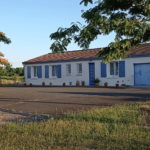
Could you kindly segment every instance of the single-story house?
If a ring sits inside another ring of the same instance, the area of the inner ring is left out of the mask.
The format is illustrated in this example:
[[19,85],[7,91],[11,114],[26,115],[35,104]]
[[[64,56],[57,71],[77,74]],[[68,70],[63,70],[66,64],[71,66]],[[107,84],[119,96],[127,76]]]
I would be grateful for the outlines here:
[[24,72],[25,80],[27,84],[31,83],[34,85],[41,85],[44,81],[46,86],[52,83],[52,85],[61,85],[65,82],[67,86],[71,84],[75,86],[77,81],[82,82],[80,81],[85,81],[85,85],[93,85],[93,78],[100,78],[100,85],[104,85],[105,82],[107,82],[109,86],[115,86],[116,83],[129,85],[134,86],[150,86],[150,45],[148,42],[147,44],[143,44],[136,48],[132,48],[127,57],[123,60],[113,60],[106,64],[102,62],[103,58],[96,57],[96,55],[99,51],[103,50],[102,48],[83,50],[74,51],[70,51],[62,53],[49,53],[39,57],[23,62],[24,68]]

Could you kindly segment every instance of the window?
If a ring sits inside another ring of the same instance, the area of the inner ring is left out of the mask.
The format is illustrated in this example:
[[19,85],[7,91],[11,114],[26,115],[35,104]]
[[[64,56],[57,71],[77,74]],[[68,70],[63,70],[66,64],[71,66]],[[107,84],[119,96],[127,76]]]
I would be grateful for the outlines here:
[[56,77],[57,75],[57,66],[52,66],[52,77]]
[[110,75],[118,75],[118,71],[119,73],[118,68],[118,62],[113,62],[115,63],[110,63]]
[[66,74],[69,74],[70,76],[71,72],[71,64],[67,64],[66,67]]
[[77,74],[82,74],[82,64],[77,64]]
[[38,77],[38,67],[33,67],[34,71],[34,77]]

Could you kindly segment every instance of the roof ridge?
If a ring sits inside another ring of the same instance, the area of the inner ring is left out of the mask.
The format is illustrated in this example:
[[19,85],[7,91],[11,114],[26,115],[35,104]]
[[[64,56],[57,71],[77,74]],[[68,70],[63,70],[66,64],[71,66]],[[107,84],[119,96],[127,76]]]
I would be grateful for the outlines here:
[[[76,50],[68,51],[68,50],[63,53],[72,52],[82,51],[87,50],[85,51],[90,50],[102,49],[103,47],[99,48],[92,48],[88,49]],[[47,53],[50,54],[56,54],[54,53]],[[57,52],[60,53],[62,52]]]
[[[90,58],[95,58],[97,53],[100,51],[101,51],[105,48],[103,47],[99,48],[95,48],[87,49],[78,50],[66,51],[62,54],[63,53],[50,53],[44,54],[23,62],[23,63],[30,62],[48,61],[52,61],[72,59]],[[138,55],[146,54],[150,54],[150,43],[144,43],[142,44],[137,47],[134,47],[130,49],[132,50],[128,52],[128,55],[135,55],[140,54]]]
[[[105,47],[100,47],[102,48],[93,48],[87,49],[75,50],[68,51],[68,50],[63,53],[72,52],[82,51],[87,50],[85,51],[90,50],[103,49]],[[146,43],[142,44],[139,45],[143,45],[150,44],[150,43]],[[53,52],[49,53],[47,54],[55,54],[57,53],[51,53]],[[60,53],[61,53],[63,52],[58,52],[57,54]],[[46,54],[45,53],[45,55],[46,55]]]

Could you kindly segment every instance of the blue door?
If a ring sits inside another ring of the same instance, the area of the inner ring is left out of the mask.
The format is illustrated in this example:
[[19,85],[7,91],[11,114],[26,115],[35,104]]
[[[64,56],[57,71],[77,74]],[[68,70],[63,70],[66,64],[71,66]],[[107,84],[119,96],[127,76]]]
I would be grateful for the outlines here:
[[134,82],[135,86],[150,86],[150,64],[135,64],[134,67]]
[[89,81],[90,85],[95,85],[95,82],[94,84],[93,79],[95,79],[95,67],[94,63],[89,63]]

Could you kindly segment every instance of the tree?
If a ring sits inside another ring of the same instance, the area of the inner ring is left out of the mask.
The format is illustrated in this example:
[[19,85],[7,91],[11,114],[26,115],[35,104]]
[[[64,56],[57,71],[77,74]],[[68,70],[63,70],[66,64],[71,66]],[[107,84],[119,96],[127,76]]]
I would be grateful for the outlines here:
[[0,66],[0,75],[2,76],[6,76],[7,75],[7,71],[5,67],[4,66]]
[[7,76],[13,76],[14,75],[16,71],[15,72],[15,68],[13,68],[11,64],[7,64],[9,65],[5,65],[7,66],[5,67],[7,72]]
[[24,69],[21,67],[17,67],[19,68],[15,68],[15,73],[19,75],[19,76],[23,76],[24,74]]
[[[7,62],[9,61],[3,58],[4,56],[4,55],[1,51],[0,53],[0,65],[3,65],[1,66],[0,67],[0,84],[1,82],[1,74],[3,73],[3,69],[4,65],[7,65],[11,63]],[[11,43],[11,40],[5,36],[6,35],[2,32],[0,32],[0,42],[5,42],[3,43],[7,44]]]
[[18,74],[14,74],[14,76],[12,77],[15,83],[16,84],[19,79],[19,75]]
[[3,76],[14,76],[16,74],[20,76],[23,76],[24,74],[24,69],[22,67],[14,68],[13,68],[11,64],[7,64],[6,66],[1,66],[0,69],[0,75]]
[[[68,28],[59,28],[56,32],[51,34],[50,37],[51,40],[55,40],[53,44],[52,44],[50,48],[53,53],[62,52],[67,51],[67,46],[71,43],[72,39],[76,43],[82,48],[87,49],[92,41],[98,38],[98,35],[108,35],[114,31],[116,35],[115,36],[115,42],[111,42],[111,43],[96,55],[99,57],[104,57],[103,62],[107,62],[113,59],[118,59],[118,58],[122,59],[126,57],[131,48],[132,47],[136,47],[142,44],[150,41],[150,0],[99,0],[94,7],[84,12],[81,17],[86,21],[86,25],[82,25],[79,23],[74,23]],[[84,4],[86,6],[90,3],[92,4],[95,0],[82,0],[80,4]]]
[[8,60],[7,60],[1,57],[4,57],[4,55],[1,51],[0,53],[0,63],[1,65],[5,65],[9,64]]
[[[0,32],[0,42],[5,42],[3,43],[7,44],[11,43],[10,39],[6,37],[4,33],[2,32]],[[1,51],[0,53],[0,63],[1,65],[5,65],[9,64],[8,60],[7,60],[1,57],[4,57],[4,55]]]

